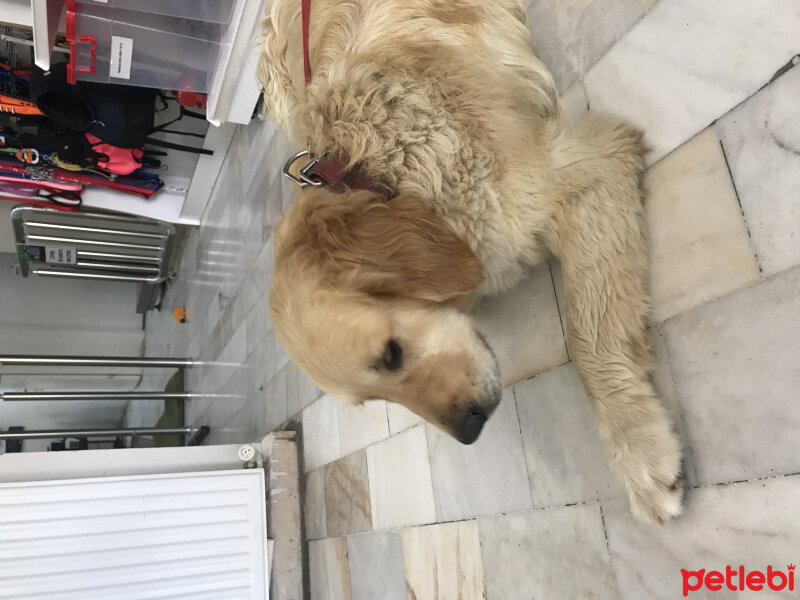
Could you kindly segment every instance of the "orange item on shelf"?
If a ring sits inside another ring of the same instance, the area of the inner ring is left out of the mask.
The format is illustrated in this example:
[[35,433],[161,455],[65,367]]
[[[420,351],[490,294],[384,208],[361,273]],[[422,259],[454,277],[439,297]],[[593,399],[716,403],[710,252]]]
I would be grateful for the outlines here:
[[40,116],[43,114],[34,103],[9,96],[0,94],[0,112],[8,112],[13,114],[28,115],[36,115]]

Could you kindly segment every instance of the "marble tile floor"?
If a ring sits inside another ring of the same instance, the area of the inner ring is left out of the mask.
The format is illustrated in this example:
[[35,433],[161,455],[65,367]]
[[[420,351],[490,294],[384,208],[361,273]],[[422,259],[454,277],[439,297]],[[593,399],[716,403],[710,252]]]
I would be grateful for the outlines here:
[[[564,93],[565,111],[575,117],[586,110],[619,113],[645,128],[650,147],[646,208],[652,259],[650,336],[655,358],[654,382],[686,445],[688,490],[685,515],[661,528],[634,522],[602,455],[591,407],[568,354],[564,332],[564,290],[557,261],[541,265],[517,289],[481,304],[477,316],[499,355],[510,385],[500,407],[476,445],[461,446],[401,407],[380,402],[350,408],[321,393],[291,361],[275,339],[265,302],[272,269],[272,230],[291,200],[291,191],[277,173],[290,145],[268,120],[237,129],[202,225],[188,233],[179,274],[160,311],[147,315],[146,340],[149,355],[194,355],[209,364],[188,371],[187,387],[231,399],[191,401],[187,409],[187,422],[212,426],[208,443],[243,443],[290,422],[303,428],[305,527],[312,599],[378,599],[683,598],[681,570],[725,570],[725,565],[781,569],[800,560],[800,180],[800,65],[800,4],[794,0],[703,2],[684,0],[534,0],[526,3],[535,43]],[[792,597],[782,594],[699,589],[689,598]],[[189,322],[179,326],[169,313],[174,305],[188,306]]]

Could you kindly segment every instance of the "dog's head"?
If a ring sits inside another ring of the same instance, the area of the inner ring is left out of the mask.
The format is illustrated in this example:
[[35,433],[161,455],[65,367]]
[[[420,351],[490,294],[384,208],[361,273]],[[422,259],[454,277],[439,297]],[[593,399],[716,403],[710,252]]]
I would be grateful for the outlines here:
[[305,190],[287,213],[276,232],[275,269],[270,296],[271,313],[276,335],[294,361],[323,389],[346,403],[378,398],[400,403],[464,443],[473,443],[501,397],[498,365],[490,348],[464,311],[472,294],[485,278],[481,266],[471,250],[417,200],[404,194],[389,201],[372,192],[354,191],[338,194],[319,189]]

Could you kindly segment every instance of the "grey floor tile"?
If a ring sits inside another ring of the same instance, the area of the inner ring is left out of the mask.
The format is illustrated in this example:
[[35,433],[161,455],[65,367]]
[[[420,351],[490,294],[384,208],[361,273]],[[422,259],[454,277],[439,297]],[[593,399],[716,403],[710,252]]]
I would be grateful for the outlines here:
[[401,542],[399,536],[392,532],[382,532],[356,535],[347,537],[352,600],[406,600],[406,595]]
[[475,316],[478,328],[487,338],[498,359],[503,386],[507,387],[567,361],[568,357],[552,280],[548,263],[543,263],[533,269],[527,277],[513,288],[501,294],[484,297],[477,308]]
[[282,369],[276,373],[274,377],[265,383],[264,391],[265,413],[265,428],[269,431],[273,430],[289,419],[287,408],[287,393],[286,370]]
[[528,600],[532,598],[577,598],[614,599],[621,598],[613,575],[599,505],[591,504],[526,512],[478,520],[487,600]]
[[[588,71],[584,81],[592,110],[619,114],[646,131],[648,145],[653,149],[648,158],[654,162],[679,146],[754,93],[797,53],[797,23],[800,18],[800,6],[793,0],[774,0],[766,11],[759,3],[740,1],[713,4],[688,0],[660,0],[651,11],[616,44]],[[684,101],[672,102],[673,95],[663,93],[666,82]],[[738,52],[726,52],[721,49],[737,47]]]
[[568,363],[515,386],[514,391],[529,474],[534,505],[538,507],[568,504],[624,494],[621,485],[610,470],[598,433],[594,410],[573,364]]
[[608,49],[617,40],[637,22],[657,0],[590,0],[579,2],[566,2],[555,0],[526,0],[529,27],[537,53],[552,73],[560,91],[565,91],[583,76],[588,70]]
[[717,483],[800,471],[800,412],[796,409],[800,384],[800,283],[800,268],[775,276],[756,285],[669,321],[661,327],[677,395],[682,405],[699,481],[703,483]]
[[316,400],[322,396],[322,392],[298,366],[291,362],[286,370],[287,390],[287,411],[290,418],[296,415]]
[[[725,574],[728,564],[736,571],[741,564],[749,571],[766,571],[768,565],[787,574],[787,565],[797,563],[797,551],[800,546],[800,477],[796,476],[691,490],[686,511],[681,517],[658,528],[633,521],[625,505],[617,500],[602,504],[614,570],[625,598],[675,599],[685,597],[681,571],[718,570]],[[724,583],[721,591],[700,590],[688,592],[688,597],[712,600],[722,598],[785,598],[792,594],[773,594],[766,588],[761,592],[731,592]],[[694,576],[687,579],[690,584],[697,582]],[[738,585],[738,575],[732,582]]]
[[687,485],[696,485],[698,481],[696,472],[693,449],[689,443],[686,420],[676,392],[666,351],[659,326],[654,326],[648,330],[648,338],[650,342],[653,360],[652,382],[657,393],[668,412],[676,431],[679,435],[683,448],[684,455],[683,460],[683,467]]
[[501,404],[486,425],[479,439],[472,445],[466,446],[431,425],[426,425],[437,521],[453,521],[482,515],[524,510],[532,508],[531,492],[529,487],[522,441],[513,392],[506,389]]
[[800,264],[800,203],[797,198],[800,187],[800,128],[798,124],[796,99],[800,96],[800,68],[795,67],[718,121],[716,127],[721,139],[760,264],[765,274],[772,274]]

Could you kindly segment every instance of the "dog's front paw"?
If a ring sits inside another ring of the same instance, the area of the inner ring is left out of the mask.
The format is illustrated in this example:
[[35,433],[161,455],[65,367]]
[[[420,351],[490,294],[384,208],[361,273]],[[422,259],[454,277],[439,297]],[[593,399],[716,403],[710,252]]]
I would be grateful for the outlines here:
[[631,512],[637,520],[661,525],[665,522],[680,515],[683,509],[685,491],[683,474],[679,474],[671,484],[667,484],[653,480],[649,486],[640,486],[636,489],[628,489]]
[[652,438],[646,448],[629,457],[624,468],[624,480],[632,514],[638,520],[661,525],[665,522],[680,515],[683,510],[685,491],[685,480],[680,442],[672,432],[666,433],[654,445]]

